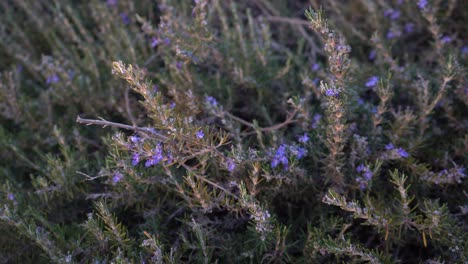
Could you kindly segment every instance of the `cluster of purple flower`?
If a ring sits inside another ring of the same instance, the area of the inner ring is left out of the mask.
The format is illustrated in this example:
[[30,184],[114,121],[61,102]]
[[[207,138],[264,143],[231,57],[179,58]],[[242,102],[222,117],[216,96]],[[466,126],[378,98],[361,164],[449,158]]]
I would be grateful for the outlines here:
[[[304,148],[297,145],[291,145],[281,144],[275,152],[271,159],[271,168],[275,168],[279,165],[282,164],[284,169],[287,170],[289,167],[289,156],[292,155],[297,159],[302,159],[307,154],[307,150]],[[299,137],[299,142],[303,144],[307,143],[309,141],[309,137],[305,132],[303,135]]]
[[378,84],[379,78],[378,76],[373,76],[368,79],[367,80],[365,86],[371,88],[369,87],[374,87]]
[[400,147],[396,149],[392,143],[390,143],[385,146],[385,149],[390,152],[397,155],[397,157],[401,158],[405,158],[409,157],[409,153],[407,151]]
[[373,174],[368,165],[361,164],[357,167],[356,171],[362,175],[362,177],[358,177],[356,178],[356,182],[358,183],[361,190],[362,190],[366,189],[369,183],[373,176]]

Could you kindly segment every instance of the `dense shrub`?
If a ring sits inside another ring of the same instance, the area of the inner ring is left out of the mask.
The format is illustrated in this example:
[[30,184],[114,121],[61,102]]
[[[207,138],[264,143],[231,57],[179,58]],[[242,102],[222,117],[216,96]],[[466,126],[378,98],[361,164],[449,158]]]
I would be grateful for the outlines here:
[[468,160],[467,112],[468,96],[468,35],[464,26],[468,21],[468,12],[463,1],[389,0],[328,1],[234,0],[156,1],[58,1],[8,0],[0,2],[0,123],[0,263],[247,263],[467,263],[467,218],[468,208],[464,166]]

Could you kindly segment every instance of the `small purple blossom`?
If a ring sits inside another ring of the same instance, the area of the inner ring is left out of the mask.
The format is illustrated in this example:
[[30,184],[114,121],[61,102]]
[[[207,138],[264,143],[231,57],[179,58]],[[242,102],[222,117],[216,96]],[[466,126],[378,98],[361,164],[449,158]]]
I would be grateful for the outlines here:
[[210,96],[208,96],[206,97],[206,101],[209,105],[213,106],[217,106],[218,102],[217,101],[214,97]]
[[184,64],[180,61],[176,62],[176,68],[179,70],[181,70],[183,65]]
[[452,42],[453,38],[452,40],[452,37],[448,36],[444,36],[441,38],[441,42],[444,44],[446,44]]
[[366,82],[365,86],[368,87],[372,87],[376,86],[379,80],[379,77],[377,76],[373,76],[369,78]]
[[426,0],[419,0],[417,4],[420,9],[425,9],[427,7],[428,1]]
[[115,6],[117,4],[117,0],[107,0],[106,3],[108,6]]
[[368,58],[371,62],[372,61],[376,59],[376,57],[377,53],[375,49],[372,49],[369,53]]
[[302,158],[307,154],[307,150],[306,149],[301,147],[296,147],[298,148],[294,148],[294,151],[292,151],[296,156],[297,159],[301,159]]
[[164,44],[167,46],[169,46],[171,43],[170,39],[166,37],[164,40]]
[[11,201],[15,201],[15,195],[12,193],[8,193],[7,195],[7,199]]
[[318,63],[314,63],[313,65],[312,63],[311,70],[315,72],[319,70],[320,69],[320,65]]
[[397,30],[389,30],[386,35],[386,38],[390,40],[391,39],[397,38],[401,36],[401,31]]
[[315,114],[313,117],[312,128],[315,129],[317,128],[320,121],[322,117],[323,116],[319,114]]
[[140,162],[140,157],[139,153],[134,153],[132,156],[132,165],[135,166]]
[[398,155],[403,158],[405,158],[409,157],[408,151],[407,153],[404,149],[400,147],[401,148],[399,148],[396,150]]
[[159,41],[156,37],[152,37],[151,42],[151,47],[154,48],[159,45]]
[[461,50],[461,54],[464,55],[468,54],[468,45],[466,45],[462,47]]
[[359,105],[363,105],[364,104],[364,100],[362,98],[358,98],[357,101],[357,102]]
[[56,83],[60,81],[60,79],[57,74],[53,74],[53,75],[48,76],[46,80],[46,82],[47,84]]
[[326,96],[331,97],[335,96],[335,97],[339,95],[339,90],[334,88],[329,88],[325,90],[325,92]]
[[128,13],[122,12],[124,13],[120,13],[120,16],[122,21],[124,25],[126,25],[130,24],[130,19],[127,14]]
[[400,17],[401,13],[401,11],[397,9],[388,9],[384,11],[384,15],[385,17],[389,17],[392,20],[396,20]]
[[356,169],[357,172],[361,172],[365,170],[366,168],[367,167],[363,164],[360,164]]
[[133,135],[129,137],[130,141],[133,143],[137,143],[141,141],[141,138],[135,135]]
[[387,150],[393,150],[394,149],[394,145],[391,143],[390,143],[386,145],[385,148]]
[[197,131],[196,134],[197,138],[202,139],[204,136],[204,132],[201,130]]
[[116,184],[122,180],[123,179],[123,175],[119,172],[116,172],[113,177],[112,180],[113,183]]
[[404,27],[406,33],[412,33],[414,31],[414,27],[415,27],[413,23],[406,23]]
[[309,141],[309,137],[308,137],[307,133],[304,133],[303,135],[299,137],[299,142],[303,143],[307,143]]
[[173,109],[175,108],[176,104],[175,102],[171,102],[170,104],[170,108]]
[[230,158],[228,159],[227,160],[227,167],[228,171],[232,172],[236,168],[236,164],[234,160]]

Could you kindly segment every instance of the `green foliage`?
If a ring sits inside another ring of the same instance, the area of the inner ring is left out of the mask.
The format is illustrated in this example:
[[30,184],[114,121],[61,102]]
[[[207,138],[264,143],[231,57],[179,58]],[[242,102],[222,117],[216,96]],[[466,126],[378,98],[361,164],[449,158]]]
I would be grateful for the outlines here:
[[299,1],[260,0],[134,1],[59,1],[7,0],[0,3],[0,227],[0,263],[398,263],[467,263],[466,201],[467,125],[468,48],[464,26],[468,20],[468,12],[461,1],[310,1],[308,9]]

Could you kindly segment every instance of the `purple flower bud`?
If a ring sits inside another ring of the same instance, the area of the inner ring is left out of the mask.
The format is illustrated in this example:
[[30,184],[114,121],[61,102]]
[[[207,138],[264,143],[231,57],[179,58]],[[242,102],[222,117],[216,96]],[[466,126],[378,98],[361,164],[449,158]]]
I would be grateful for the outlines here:
[[236,168],[236,164],[233,159],[227,159],[227,167],[228,171],[232,172]]
[[176,62],[176,68],[179,70],[181,70],[183,65],[184,64],[180,61]]
[[391,143],[390,143],[386,145],[385,148],[387,150],[393,150],[394,149],[394,145]]
[[441,38],[441,42],[444,44],[446,44],[452,42],[453,38],[452,40],[452,37],[448,36],[444,36]]
[[367,87],[372,87],[376,86],[379,80],[379,77],[375,76],[371,76],[373,77],[370,77],[367,81],[365,85]]
[[322,117],[323,116],[319,114],[315,114],[313,117],[312,128],[315,129],[317,128],[320,121]]
[[371,62],[372,61],[376,59],[376,57],[377,53],[375,49],[372,49],[369,53],[368,58]]
[[157,46],[158,46],[159,42],[159,41],[156,37],[152,37],[151,43],[151,47],[154,48]]
[[122,180],[123,176],[121,173],[117,172],[116,172],[113,177],[112,180],[113,183],[116,184]]
[[311,67],[312,71],[316,72],[317,71],[320,69],[320,65],[318,63],[314,63]]
[[401,147],[397,149],[397,152],[400,157],[405,158],[409,157],[408,151],[407,153],[402,147],[401,149]]
[[132,165],[135,166],[140,162],[140,157],[139,153],[134,153],[132,156]]
[[11,201],[14,201],[15,199],[15,195],[12,193],[8,193],[7,195],[7,199]]
[[308,137],[307,133],[303,133],[305,134],[300,137],[299,138],[299,142],[303,143],[307,143],[309,141],[309,137]]
[[357,172],[361,172],[365,170],[366,168],[367,167],[363,164],[360,164],[356,169]]
[[414,24],[412,23],[406,23],[404,27],[405,28],[405,32],[408,33],[412,33],[414,30]]
[[367,181],[371,180],[371,179],[373,175],[373,174],[369,169],[365,171],[363,175],[364,177]]
[[202,139],[204,136],[204,132],[201,130],[197,131],[196,134],[197,138]]
[[115,6],[117,4],[117,0],[107,0],[106,3],[108,6]]
[[428,3],[427,0],[419,0],[417,4],[420,9],[424,9],[426,8]]
[[166,37],[164,40],[164,44],[167,46],[169,46],[171,42],[169,38]]
[[466,45],[462,47],[461,50],[461,54],[464,55],[468,54],[468,45]]
[[397,30],[389,30],[386,35],[386,38],[390,40],[391,39],[393,39],[401,36],[401,32]]
[[175,102],[171,102],[170,104],[170,108],[173,109],[175,108],[176,104]]
[[49,76],[48,76],[46,80],[46,82],[47,84],[56,83],[60,81],[59,77],[57,76],[59,75],[54,74]]
[[130,24],[130,20],[128,16],[125,12],[121,13],[120,12],[120,16],[122,21],[124,25],[126,25]]
[[140,142],[141,138],[135,135],[131,136],[129,138],[132,143],[136,143]]
[[207,96],[206,98],[206,102],[212,106],[216,106],[218,104],[217,100],[213,97],[211,96]]

